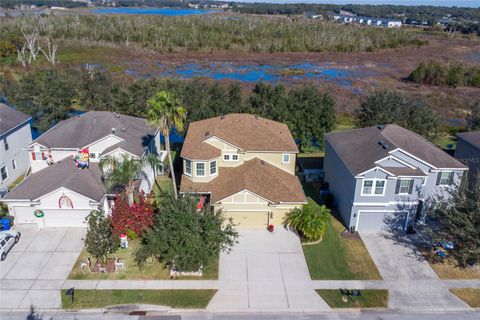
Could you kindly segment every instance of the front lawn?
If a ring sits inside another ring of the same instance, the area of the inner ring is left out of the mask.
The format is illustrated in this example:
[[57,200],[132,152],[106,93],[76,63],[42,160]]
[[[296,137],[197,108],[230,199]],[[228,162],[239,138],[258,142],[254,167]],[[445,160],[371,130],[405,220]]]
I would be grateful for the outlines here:
[[[170,280],[169,270],[164,268],[163,264],[156,261],[147,262],[141,270],[137,267],[133,259],[133,252],[139,241],[129,241],[129,245],[128,249],[119,249],[114,253],[109,255],[110,258],[120,257],[120,261],[125,263],[126,270],[107,273],[92,273],[87,270],[87,268],[84,268],[85,272],[82,272],[80,268],[81,263],[85,261],[87,257],[91,256],[84,247],[81,253],[67,279],[80,280],[96,280],[100,279],[105,280],[118,279],[141,280]],[[210,266],[204,268],[202,277],[177,277],[177,279],[188,279],[211,280],[218,279],[218,259]],[[92,256],[92,264],[95,264],[95,260]]]
[[[389,300],[388,290],[360,290],[361,295],[357,297],[349,296],[343,296],[339,289],[321,289],[316,291],[327,303],[330,307],[335,308],[388,308],[388,298]],[[346,298],[346,302],[342,299],[344,297]]]
[[[340,234],[346,229],[336,218],[332,216],[328,227],[320,243],[312,245],[303,245],[303,249],[312,280],[381,280],[381,277],[362,240],[358,237],[345,238]],[[308,184],[304,185],[305,193],[315,201],[319,201],[318,189]]]
[[173,188],[172,181],[170,177],[168,176],[157,176],[156,181],[154,185],[153,190],[154,194],[158,195],[160,191],[165,191],[172,192]]
[[62,308],[66,309],[97,308],[101,308],[112,305],[133,304],[147,304],[167,306],[174,308],[205,308],[208,304],[216,292],[216,290],[80,290],[76,289],[74,297],[74,301],[72,304],[71,297],[65,295],[66,290],[61,291]]
[[452,292],[469,305],[474,308],[480,308],[480,288],[463,288],[459,289],[451,289],[450,291]]
[[480,279],[480,267],[469,267],[463,268],[458,265],[455,260],[447,255],[447,258],[440,259],[434,252],[431,248],[426,248],[419,245],[419,249],[430,264],[430,265],[437,274],[440,279]]

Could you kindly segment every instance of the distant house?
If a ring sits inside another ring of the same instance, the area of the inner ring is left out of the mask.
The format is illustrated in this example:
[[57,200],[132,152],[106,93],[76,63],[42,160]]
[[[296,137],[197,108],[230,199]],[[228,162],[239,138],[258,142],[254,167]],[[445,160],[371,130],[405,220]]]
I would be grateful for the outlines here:
[[454,157],[469,167],[469,175],[471,178],[476,177],[479,171],[480,167],[480,132],[475,132],[457,133],[457,144]]
[[29,167],[28,153],[23,148],[31,143],[32,139],[31,130],[31,117],[15,109],[4,104],[0,104],[0,191],[0,196],[6,191],[11,184],[25,174]]
[[[103,209],[106,214],[110,213],[111,205],[115,195],[104,187],[103,172],[98,163],[105,157],[139,159],[149,154],[153,154],[165,159],[165,152],[160,151],[160,137],[156,128],[149,127],[145,119],[122,115],[110,112],[92,111],[63,121],[26,146],[32,174],[7,194],[1,201],[7,204],[10,214],[15,217],[15,222],[21,224],[33,224],[41,228],[48,227],[86,227],[86,218],[92,210]],[[149,193],[154,185],[155,173],[151,166],[146,165],[137,181],[137,189]]]
[[231,218],[243,228],[263,228],[270,224],[281,225],[286,213],[306,203],[306,198],[299,180],[295,175],[296,156],[298,149],[286,124],[247,114],[229,114],[227,115],[194,122],[190,124],[181,153],[183,161],[183,172],[180,189],[182,194],[196,194],[199,198],[199,207],[209,204],[217,210],[222,209],[226,216]]
[[389,27],[387,28],[401,27],[403,23],[399,20],[395,20],[378,18],[373,18],[369,17],[352,15],[337,14],[333,14],[329,15],[334,19],[333,20],[345,23],[355,23],[367,25],[378,26]]
[[463,174],[468,168],[421,136],[397,125],[388,125],[384,126],[371,127],[327,134],[324,165],[325,178],[333,195],[339,212],[346,227],[361,231],[376,231],[384,229],[404,229],[424,216],[424,208],[434,204],[438,199],[448,197],[458,185]]

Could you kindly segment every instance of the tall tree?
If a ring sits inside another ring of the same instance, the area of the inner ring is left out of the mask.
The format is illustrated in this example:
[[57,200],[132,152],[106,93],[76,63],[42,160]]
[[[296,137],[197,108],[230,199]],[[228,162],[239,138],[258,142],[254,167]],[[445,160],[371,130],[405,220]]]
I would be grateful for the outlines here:
[[396,124],[422,135],[429,137],[435,136],[438,132],[439,123],[437,114],[424,102],[396,92],[380,91],[371,94],[361,102],[361,108],[357,114],[357,126],[362,127],[374,126],[381,124]]
[[176,187],[176,183],[173,162],[170,145],[170,130],[174,129],[178,132],[182,132],[184,129],[184,123],[186,116],[186,111],[179,99],[177,99],[175,95],[166,91],[158,91],[155,96],[148,100],[149,109],[147,111],[147,119],[149,124],[158,128],[165,138],[165,143],[168,156],[173,187],[175,198],[178,198],[178,192]]
[[113,252],[119,247],[119,238],[113,234],[111,224],[111,217],[105,217],[104,212],[95,210],[90,213],[88,217],[88,230],[85,239],[86,250],[97,259],[106,259],[108,254]]
[[452,196],[437,203],[437,205],[428,214],[438,223],[434,224],[428,224],[428,230],[431,236],[437,241],[441,241],[447,238],[452,238],[454,245],[454,249],[449,252],[456,260],[460,266],[472,265],[480,263],[480,174],[471,179],[465,177],[457,191],[453,192]]
[[115,191],[118,187],[122,191],[124,191],[128,199],[129,204],[132,205],[133,201],[134,184],[135,180],[140,178],[143,170],[147,161],[146,159],[139,159],[131,158],[125,155],[120,160],[114,157],[109,156],[101,160],[100,164],[103,171],[103,177],[106,188],[110,191]]
[[221,211],[215,212],[212,206],[208,206],[197,212],[198,200],[191,196],[187,196],[175,199],[172,193],[164,192],[158,197],[158,212],[155,217],[154,225],[144,235],[141,245],[134,254],[135,262],[141,267],[149,257],[153,257],[169,268],[174,267],[181,271],[196,271],[214,262],[222,251],[229,251],[237,239],[238,235],[231,220],[226,220]]

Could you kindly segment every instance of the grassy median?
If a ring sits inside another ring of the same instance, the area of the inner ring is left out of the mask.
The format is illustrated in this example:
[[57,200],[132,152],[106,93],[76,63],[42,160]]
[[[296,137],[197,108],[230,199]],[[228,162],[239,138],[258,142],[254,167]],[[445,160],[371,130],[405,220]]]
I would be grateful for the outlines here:
[[66,290],[61,290],[62,308],[67,309],[100,308],[113,305],[132,304],[147,304],[167,306],[174,308],[205,308],[208,304],[216,292],[216,290],[75,290],[74,302],[72,304],[71,297],[65,295]]
[[452,292],[465,302],[470,306],[474,308],[480,308],[480,288],[461,288],[459,289],[451,289],[450,291]]
[[335,308],[388,308],[388,290],[360,290],[361,295],[357,297],[344,296],[339,289],[322,289],[316,291],[327,303],[330,307]]

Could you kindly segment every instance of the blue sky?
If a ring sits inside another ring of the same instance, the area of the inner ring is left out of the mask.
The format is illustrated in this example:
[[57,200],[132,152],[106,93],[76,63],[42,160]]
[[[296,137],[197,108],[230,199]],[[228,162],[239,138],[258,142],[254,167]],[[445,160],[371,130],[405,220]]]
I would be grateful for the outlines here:
[[247,2],[258,2],[281,3],[317,3],[340,4],[381,4],[404,5],[425,5],[442,6],[473,7],[480,7],[480,0],[234,0],[232,1]]

